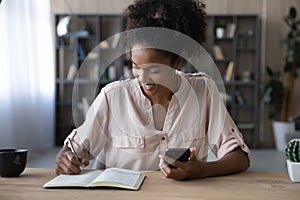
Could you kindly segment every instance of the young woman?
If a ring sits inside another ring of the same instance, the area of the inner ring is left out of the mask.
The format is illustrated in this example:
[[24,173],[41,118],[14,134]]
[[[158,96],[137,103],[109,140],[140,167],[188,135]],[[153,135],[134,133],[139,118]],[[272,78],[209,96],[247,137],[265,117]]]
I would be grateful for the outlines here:
[[[180,53],[166,49],[177,45],[176,49],[181,47],[176,41],[180,34],[184,34],[200,44],[204,44],[206,27],[204,5],[196,0],[166,0],[162,1],[152,0],[137,0],[125,10],[126,28],[129,32],[133,30],[140,30],[133,36],[129,36],[128,43],[131,49],[132,71],[135,79],[115,82],[108,85],[102,89],[89,110],[84,124],[74,130],[69,136],[78,155],[78,160],[71,151],[68,139],[57,156],[55,168],[57,174],[65,173],[69,174],[80,173],[81,167],[88,165],[90,159],[96,159],[95,168],[118,167],[139,170],[161,170],[164,176],[177,180],[182,180],[200,178],[234,173],[245,171],[249,165],[249,150],[245,143],[241,134],[228,113],[221,99],[214,81],[209,76],[200,73],[194,74],[188,74],[178,71],[186,61]],[[176,161],[164,155],[165,148],[189,147],[191,151],[190,157],[187,162]],[[151,27],[175,32],[168,37],[164,37],[161,41],[159,31],[152,32]],[[209,150],[219,158],[213,162],[206,162]],[[138,32],[145,27],[143,34]],[[166,42],[166,48],[160,47]],[[170,168],[169,163],[177,168]],[[186,48],[181,52],[188,52]]]

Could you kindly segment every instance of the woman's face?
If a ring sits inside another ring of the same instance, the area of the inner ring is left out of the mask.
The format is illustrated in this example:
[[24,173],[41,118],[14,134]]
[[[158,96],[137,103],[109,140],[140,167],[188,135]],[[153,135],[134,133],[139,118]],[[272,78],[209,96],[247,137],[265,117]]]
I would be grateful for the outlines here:
[[136,49],[138,48],[132,50],[131,59],[132,60],[133,74],[138,80],[145,95],[149,97],[152,97],[156,95],[165,95],[167,90],[174,91],[176,84],[177,79],[175,73],[176,64],[173,66],[171,66],[171,59],[168,57],[160,53],[156,50],[152,49]]

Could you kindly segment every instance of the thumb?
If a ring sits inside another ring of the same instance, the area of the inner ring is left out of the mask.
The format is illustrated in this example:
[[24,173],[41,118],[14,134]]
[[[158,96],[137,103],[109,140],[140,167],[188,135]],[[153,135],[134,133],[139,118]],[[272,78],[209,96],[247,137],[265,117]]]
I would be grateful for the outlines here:
[[89,165],[89,160],[83,158],[81,159],[80,159],[82,166],[87,167],[85,166]]
[[193,161],[197,160],[196,152],[196,148],[195,147],[191,147],[190,150],[191,154],[190,152],[190,156],[189,160]]

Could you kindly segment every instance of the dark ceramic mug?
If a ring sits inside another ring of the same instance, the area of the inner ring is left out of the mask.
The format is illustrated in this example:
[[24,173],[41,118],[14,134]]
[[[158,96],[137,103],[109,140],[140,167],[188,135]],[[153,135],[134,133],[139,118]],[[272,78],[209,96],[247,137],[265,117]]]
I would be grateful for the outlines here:
[[27,155],[28,151],[27,149],[23,149],[15,148],[13,149],[0,149],[0,176],[5,177],[15,177],[20,175],[24,170],[26,166],[27,160]]

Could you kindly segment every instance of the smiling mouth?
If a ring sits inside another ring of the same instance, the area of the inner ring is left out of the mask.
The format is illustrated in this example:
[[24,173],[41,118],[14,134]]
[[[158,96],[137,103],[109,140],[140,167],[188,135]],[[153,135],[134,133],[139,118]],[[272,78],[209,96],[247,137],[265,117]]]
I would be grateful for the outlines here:
[[148,83],[150,84],[141,84],[141,86],[145,91],[149,91],[155,88],[156,84],[152,83]]

